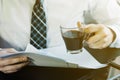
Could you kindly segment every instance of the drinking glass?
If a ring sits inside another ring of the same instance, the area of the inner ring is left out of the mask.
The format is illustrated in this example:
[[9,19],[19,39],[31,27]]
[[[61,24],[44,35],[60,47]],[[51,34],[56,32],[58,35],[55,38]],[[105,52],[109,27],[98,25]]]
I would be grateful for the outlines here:
[[69,53],[74,54],[81,53],[82,51],[83,46],[84,34],[82,29],[77,27],[61,26],[60,27],[62,36],[66,46],[68,54]]

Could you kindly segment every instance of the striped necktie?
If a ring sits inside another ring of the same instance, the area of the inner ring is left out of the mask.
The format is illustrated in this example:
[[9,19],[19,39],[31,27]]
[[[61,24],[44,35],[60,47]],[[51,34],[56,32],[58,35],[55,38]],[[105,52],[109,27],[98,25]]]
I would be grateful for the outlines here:
[[46,28],[47,30],[46,20],[45,13],[43,9],[43,5],[41,4],[40,0],[36,0],[36,2],[33,8],[31,22],[31,34],[30,43],[35,47],[38,49],[46,48]]

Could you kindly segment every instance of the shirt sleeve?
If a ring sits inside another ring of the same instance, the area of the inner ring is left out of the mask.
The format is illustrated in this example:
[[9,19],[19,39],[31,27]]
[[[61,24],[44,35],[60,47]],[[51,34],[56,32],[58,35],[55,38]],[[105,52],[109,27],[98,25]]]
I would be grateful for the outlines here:
[[116,38],[115,39],[109,47],[118,48],[120,48],[120,25],[114,24],[112,25],[108,25],[107,27],[111,28],[115,33],[116,34]]

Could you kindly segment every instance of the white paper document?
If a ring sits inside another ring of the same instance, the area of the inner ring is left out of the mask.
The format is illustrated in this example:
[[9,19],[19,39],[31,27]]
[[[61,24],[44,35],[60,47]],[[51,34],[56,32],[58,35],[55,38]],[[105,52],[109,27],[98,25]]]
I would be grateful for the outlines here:
[[102,64],[98,62],[95,58],[84,49],[83,48],[83,52],[78,54],[68,54],[66,51],[65,47],[63,46],[56,47],[44,49],[38,50],[31,45],[29,43],[25,51],[23,52],[19,52],[15,54],[8,53],[6,54],[0,54],[0,57],[6,58],[7,57],[12,57],[22,55],[28,56],[32,61],[32,64],[30,65],[41,66],[57,67],[64,67],[79,68],[86,68],[95,69],[103,67],[107,66],[105,65],[107,64]]

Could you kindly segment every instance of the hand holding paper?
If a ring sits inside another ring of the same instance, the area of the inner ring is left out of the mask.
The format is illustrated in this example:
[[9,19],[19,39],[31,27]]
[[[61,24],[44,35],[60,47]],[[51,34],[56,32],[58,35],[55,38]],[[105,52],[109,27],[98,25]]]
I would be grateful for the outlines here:
[[12,57],[4,58],[6,56],[7,57],[8,55],[12,55],[17,53],[18,52],[14,49],[9,48],[7,49],[1,49],[0,52],[0,71],[4,72],[5,73],[10,73],[18,71],[18,70],[28,64],[28,58],[25,56],[20,56]]

